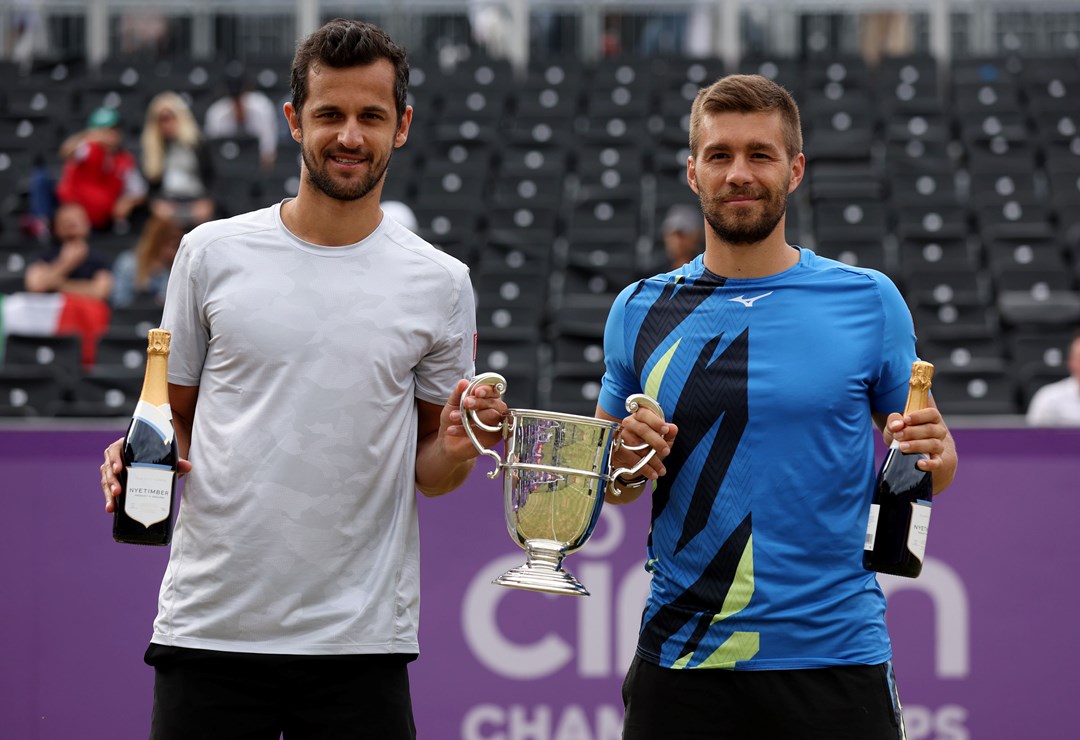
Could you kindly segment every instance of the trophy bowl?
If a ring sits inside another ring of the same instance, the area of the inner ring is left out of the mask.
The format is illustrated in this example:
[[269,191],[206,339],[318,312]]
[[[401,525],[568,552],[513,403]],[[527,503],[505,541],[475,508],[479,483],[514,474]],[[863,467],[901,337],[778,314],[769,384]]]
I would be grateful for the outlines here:
[[[527,560],[493,581],[499,585],[549,593],[587,596],[590,592],[562,566],[563,557],[581,548],[589,539],[599,519],[606,491],[616,477],[636,474],[654,454],[651,449],[633,468],[612,469],[612,454],[621,447],[641,451],[649,446],[623,446],[620,423],[591,417],[526,409],[510,409],[499,426],[486,425],[472,412],[461,414],[465,431],[480,453],[496,460],[496,467],[489,475],[492,479],[504,472],[504,513],[510,537],[527,552]],[[491,385],[501,394],[506,390],[506,379],[494,372],[476,376],[464,393],[468,397],[479,384]],[[503,455],[481,446],[473,427],[503,434]],[[663,415],[655,401],[641,393],[627,399],[627,411],[634,412],[640,403]]]

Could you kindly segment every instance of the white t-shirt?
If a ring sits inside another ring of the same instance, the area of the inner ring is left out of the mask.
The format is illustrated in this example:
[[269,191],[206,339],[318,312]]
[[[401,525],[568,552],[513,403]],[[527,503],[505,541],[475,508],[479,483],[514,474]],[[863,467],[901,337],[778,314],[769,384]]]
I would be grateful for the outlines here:
[[443,404],[457,379],[472,376],[475,312],[468,268],[387,217],[367,239],[346,247],[321,247],[299,240],[282,225],[279,206],[201,225],[184,238],[172,269],[162,325],[172,332],[169,382],[200,387],[189,454],[194,468],[187,478],[151,641],[159,644],[218,650],[286,654],[416,653],[418,649],[419,570],[415,478],[417,399]]
[[1027,413],[1027,423],[1032,426],[1073,426],[1080,427],[1080,381],[1071,376],[1039,388],[1032,397]]
[[203,131],[208,138],[228,137],[246,133],[258,137],[260,154],[265,157],[274,154],[277,148],[279,120],[285,116],[263,92],[251,91],[241,95],[241,104],[244,109],[245,120],[242,127],[237,120],[234,100],[229,97],[221,98],[210,105],[205,115]]

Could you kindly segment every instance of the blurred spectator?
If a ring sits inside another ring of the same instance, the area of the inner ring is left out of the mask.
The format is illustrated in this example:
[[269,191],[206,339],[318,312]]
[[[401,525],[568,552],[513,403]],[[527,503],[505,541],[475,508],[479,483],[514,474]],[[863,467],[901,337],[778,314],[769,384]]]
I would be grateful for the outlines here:
[[180,96],[172,92],[162,92],[153,97],[148,105],[141,140],[141,160],[143,173],[150,186],[149,203],[151,214],[168,219],[175,219],[187,228],[212,219],[216,211],[211,189],[214,175],[211,155],[191,110]]
[[48,51],[46,28],[38,2],[34,0],[14,0],[11,12],[9,27],[8,47],[11,59],[17,63],[22,74],[30,73],[35,58]]
[[175,256],[184,232],[179,223],[174,220],[151,215],[147,221],[134,248],[125,251],[118,256],[113,267],[113,282],[111,302],[114,307],[124,307],[132,305],[139,297],[148,296],[160,303],[164,303],[169,276]]
[[666,55],[675,56],[681,55],[686,52],[687,38],[687,32],[689,27],[690,15],[689,11],[677,11],[673,12],[658,12],[650,14],[644,25],[640,42],[640,52],[646,56]]
[[1045,427],[1056,426],[1080,427],[1080,330],[1077,330],[1072,339],[1068,353],[1067,366],[1070,376],[1044,386],[1037,390],[1031,399],[1026,417],[1028,425]]
[[513,20],[505,3],[492,0],[469,0],[467,4],[471,31],[473,40],[491,56],[498,59],[509,59],[513,54]]
[[675,269],[686,264],[703,252],[705,239],[704,218],[700,210],[692,206],[678,204],[670,207],[662,224],[662,233],[667,269]]
[[135,209],[146,201],[147,185],[140,175],[135,157],[125,148],[119,113],[113,108],[102,107],[93,111],[87,121],[86,128],[70,136],[61,145],[59,154],[64,163],[56,188],[56,196],[60,203],[76,203],[82,206],[92,227],[99,230],[113,228],[123,232]]
[[912,21],[909,12],[898,10],[877,11],[860,14],[859,21],[860,46],[862,57],[869,66],[876,66],[883,56],[893,57],[906,55],[912,52],[914,43]]
[[165,50],[169,29],[168,21],[164,13],[156,9],[143,7],[127,10],[121,15],[119,26],[120,49],[126,55],[159,55]]
[[90,222],[83,207],[75,203],[66,203],[57,208],[52,231],[57,244],[29,264],[24,275],[25,287],[28,292],[45,293],[58,292],[88,297],[103,301],[107,300],[112,289],[113,277],[108,261],[89,248]]
[[246,135],[254,136],[259,142],[260,159],[264,169],[268,169],[274,164],[279,136],[279,120],[284,114],[263,92],[251,89],[241,67],[230,65],[225,74],[226,95],[212,103],[206,112],[204,124],[204,134],[210,139]]

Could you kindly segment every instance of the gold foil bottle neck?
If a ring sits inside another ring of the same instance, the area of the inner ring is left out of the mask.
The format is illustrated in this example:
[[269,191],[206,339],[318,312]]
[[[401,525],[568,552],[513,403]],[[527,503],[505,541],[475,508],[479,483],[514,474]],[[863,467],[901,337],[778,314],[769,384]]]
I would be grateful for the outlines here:
[[904,412],[905,416],[928,407],[930,390],[934,368],[932,364],[921,361],[915,361],[912,366],[911,377],[909,383],[908,397]]
[[910,383],[921,390],[930,388],[934,372],[934,367],[931,363],[923,361],[917,361],[913,363]]
[[170,350],[171,333],[167,330],[161,329],[151,329],[148,333],[148,353],[161,354],[168,354]]

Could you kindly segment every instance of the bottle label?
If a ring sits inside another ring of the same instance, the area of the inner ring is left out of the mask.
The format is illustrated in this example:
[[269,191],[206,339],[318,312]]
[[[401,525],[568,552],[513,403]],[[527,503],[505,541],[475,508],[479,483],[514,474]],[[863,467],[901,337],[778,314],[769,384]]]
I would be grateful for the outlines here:
[[873,551],[875,543],[877,527],[880,510],[880,504],[871,504],[864,547],[864,551]]
[[909,550],[921,563],[924,559],[931,509],[931,502],[919,500],[911,503],[912,509],[907,541],[907,546]]
[[173,430],[171,412],[171,405],[167,403],[158,406],[139,400],[134,410],[133,417],[143,421],[157,431],[166,445],[172,444]]
[[170,467],[164,466],[140,464],[134,464],[127,467],[127,477],[124,506],[127,516],[148,528],[152,525],[167,519],[170,512],[174,474]]

